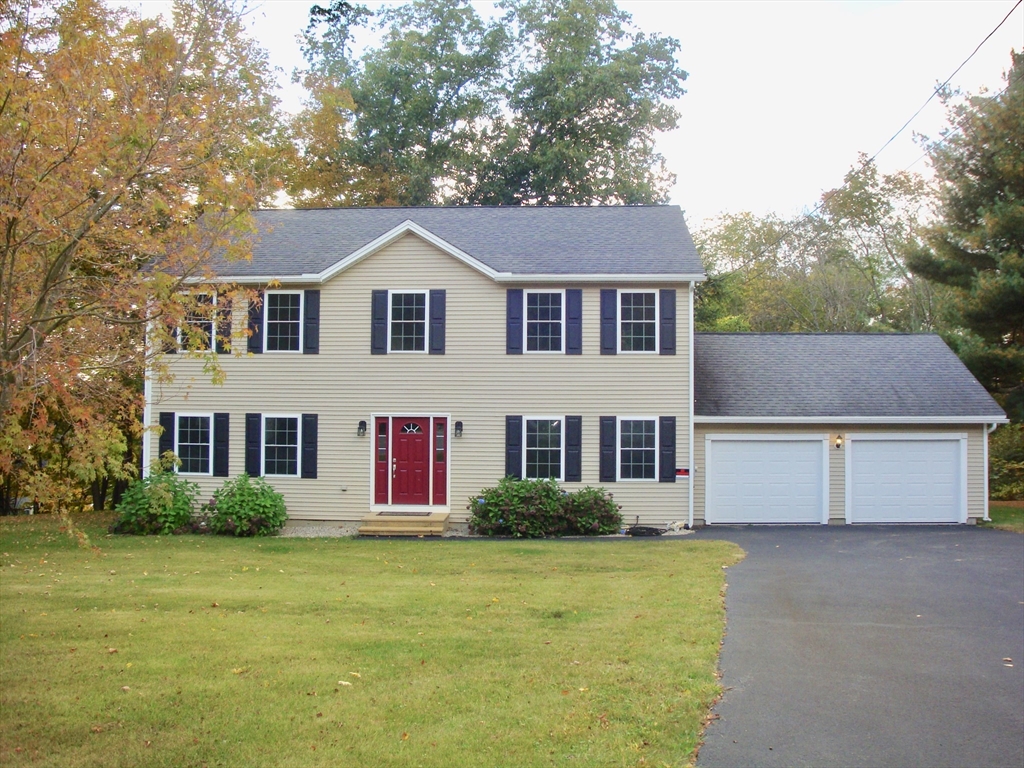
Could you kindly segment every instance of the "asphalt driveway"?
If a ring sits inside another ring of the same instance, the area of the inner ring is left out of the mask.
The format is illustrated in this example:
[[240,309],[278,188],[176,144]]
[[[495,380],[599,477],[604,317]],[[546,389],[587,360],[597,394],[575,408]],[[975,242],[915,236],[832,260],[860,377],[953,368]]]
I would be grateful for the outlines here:
[[1024,767],[1024,537],[1013,533],[969,527],[720,527],[703,529],[695,537],[731,540],[747,550],[747,559],[728,570],[727,631],[720,663],[726,691],[707,730],[697,764],[702,768],[754,766],[887,766],[983,766]]

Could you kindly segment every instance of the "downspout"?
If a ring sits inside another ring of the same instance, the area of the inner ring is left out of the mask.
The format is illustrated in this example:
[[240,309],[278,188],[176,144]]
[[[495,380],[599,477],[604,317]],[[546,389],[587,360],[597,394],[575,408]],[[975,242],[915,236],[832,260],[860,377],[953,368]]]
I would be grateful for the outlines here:
[[692,531],[694,522],[694,486],[696,469],[693,462],[694,452],[694,326],[694,284],[691,280],[688,289],[689,298],[688,305],[688,326],[689,384],[688,389],[689,411],[688,431],[689,436],[688,443],[688,461],[689,467],[688,478],[689,482],[688,499],[688,527]]
[[144,346],[145,361],[144,372],[144,399],[142,445],[142,460],[141,477],[146,478],[150,473],[151,451],[151,437],[150,433],[151,419],[152,385],[149,352],[150,348],[149,335],[150,337],[148,324]]
[[999,424],[993,423],[984,431],[983,444],[983,454],[984,476],[983,488],[984,490],[984,512],[983,521],[990,522],[991,520],[989,513],[989,435],[993,433]]

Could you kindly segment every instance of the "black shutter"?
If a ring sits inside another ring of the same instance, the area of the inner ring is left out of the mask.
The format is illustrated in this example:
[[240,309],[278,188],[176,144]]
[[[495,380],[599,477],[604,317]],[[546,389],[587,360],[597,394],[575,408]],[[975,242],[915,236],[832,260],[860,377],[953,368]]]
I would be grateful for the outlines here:
[[602,355],[615,355],[617,351],[617,289],[601,289],[601,327],[600,331]]
[[659,462],[660,466],[659,477],[659,482],[667,482],[672,483],[676,482],[676,417],[659,417]]
[[160,412],[159,417],[159,424],[162,430],[158,443],[158,458],[162,458],[163,454],[169,451],[174,453],[176,440],[175,429],[176,424],[175,413],[171,412]]
[[320,325],[320,290],[316,289],[304,290],[303,325],[303,354],[319,354]]
[[567,289],[565,293],[566,297],[566,354],[573,355],[582,355],[582,289]]
[[442,289],[436,289],[429,292],[429,314],[430,318],[429,337],[429,354],[438,354],[443,355],[445,350],[446,302],[446,291]]
[[388,301],[388,290],[372,290],[372,297],[371,354],[378,355],[387,353]]
[[220,477],[229,477],[229,413],[215,413],[213,419],[213,476]]
[[569,482],[580,482],[582,478],[581,446],[582,440],[582,416],[565,416],[565,474],[564,481]]
[[676,355],[676,289],[661,289],[659,302],[660,310],[660,355]]
[[601,416],[600,421],[600,482],[615,482],[617,474],[617,426],[616,417]]
[[301,419],[301,478],[317,479],[318,414],[302,414]]
[[256,300],[250,301],[248,313],[248,325],[249,335],[247,343],[247,351],[250,353],[258,354],[263,352],[263,342],[264,308],[265,294],[260,291]]
[[506,354],[523,354],[523,289],[507,289],[507,311],[506,342]]
[[230,298],[220,294],[217,298],[216,318],[214,330],[215,340],[215,349],[218,354],[225,354],[230,352],[232,328],[232,307]]
[[522,479],[522,416],[506,416],[506,460],[505,475],[518,479]]
[[262,437],[262,416],[258,413],[246,413],[245,440],[245,472],[251,477],[257,477],[262,475],[261,457]]

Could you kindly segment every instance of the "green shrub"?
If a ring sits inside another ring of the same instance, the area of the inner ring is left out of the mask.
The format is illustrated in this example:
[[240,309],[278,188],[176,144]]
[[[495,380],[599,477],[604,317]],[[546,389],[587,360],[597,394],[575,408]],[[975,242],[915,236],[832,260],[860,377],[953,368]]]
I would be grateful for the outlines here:
[[621,524],[620,508],[603,489],[585,488],[573,493],[564,492],[554,480],[521,480],[506,476],[493,488],[484,489],[479,496],[471,497],[467,508],[471,510],[470,531],[482,535],[502,535],[517,538],[536,538],[548,536],[608,534],[618,530]]
[[993,500],[1017,500],[1024,499],[1024,424],[1009,424],[999,427],[989,438],[989,448],[990,470],[989,476],[990,496]]
[[621,507],[613,499],[612,495],[602,488],[593,488],[589,486],[564,496],[563,511],[570,535],[605,535],[618,532],[622,525]]
[[130,534],[168,534],[189,526],[199,491],[197,485],[166,469],[154,469],[148,477],[135,480],[129,485],[116,508],[121,517],[111,526],[111,532]]
[[260,536],[274,534],[283,527],[287,518],[287,514],[283,496],[262,478],[252,479],[245,473],[234,479],[226,481],[222,487],[213,493],[213,497],[205,507],[209,515],[209,527],[215,533],[239,536]]

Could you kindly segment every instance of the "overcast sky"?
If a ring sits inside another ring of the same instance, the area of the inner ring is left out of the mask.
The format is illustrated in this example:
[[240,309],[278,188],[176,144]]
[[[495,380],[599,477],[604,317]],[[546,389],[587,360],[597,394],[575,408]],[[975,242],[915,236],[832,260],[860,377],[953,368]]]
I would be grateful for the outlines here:
[[[642,31],[673,36],[680,41],[679,63],[689,74],[685,94],[678,102],[681,127],[659,139],[659,149],[678,178],[670,200],[683,208],[693,229],[711,216],[746,211],[791,215],[814,207],[822,192],[839,185],[861,151],[872,155],[913,115],[940,82],[945,81],[1013,8],[1016,0],[877,2],[683,2],[676,0],[618,0]],[[305,25],[312,0],[253,0],[252,31],[281,71],[283,107],[298,110],[302,89],[290,83],[290,72],[303,64],[296,36]],[[1024,8],[1022,4],[950,83],[964,91],[1001,90],[1012,49],[1024,50]],[[927,170],[920,145],[914,142],[913,132],[937,137],[945,122],[943,109],[937,98],[877,160],[882,171]],[[157,0],[124,2],[151,13],[167,5]],[[491,14],[491,2],[479,2],[480,13]]]

